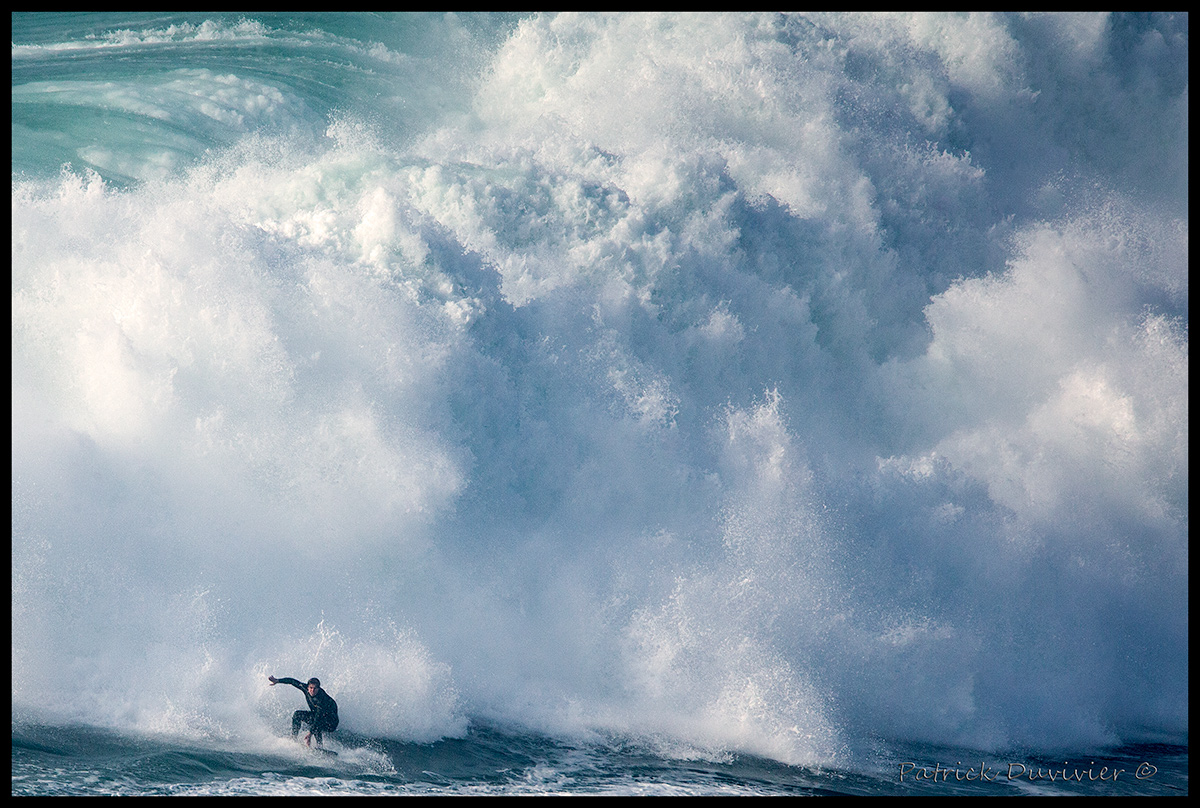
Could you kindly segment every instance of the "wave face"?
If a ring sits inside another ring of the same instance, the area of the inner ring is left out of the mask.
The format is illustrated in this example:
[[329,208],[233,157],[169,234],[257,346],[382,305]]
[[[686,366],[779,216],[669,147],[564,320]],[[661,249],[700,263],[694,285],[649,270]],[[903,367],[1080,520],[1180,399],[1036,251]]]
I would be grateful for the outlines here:
[[462,735],[475,719],[571,738],[628,738],[670,755],[714,757],[740,750],[799,765],[839,765],[883,739],[980,747],[1077,748],[1186,735],[1188,707],[1188,81],[1187,15],[881,15],[195,16],[13,15],[12,698],[14,717],[253,742],[279,733],[295,704],[264,677],[320,675],[352,733],[417,742]]

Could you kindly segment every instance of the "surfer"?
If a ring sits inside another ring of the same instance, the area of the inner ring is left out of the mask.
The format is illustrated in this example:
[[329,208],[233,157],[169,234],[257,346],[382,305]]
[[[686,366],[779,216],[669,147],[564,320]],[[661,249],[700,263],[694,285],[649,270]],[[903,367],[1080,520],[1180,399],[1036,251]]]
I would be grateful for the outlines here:
[[278,683],[289,684],[305,692],[305,696],[309,710],[298,710],[294,712],[292,720],[292,737],[297,738],[302,723],[308,723],[310,730],[305,737],[305,743],[311,747],[314,734],[318,748],[322,743],[322,732],[336,730],[339,721],[336,701],[321,687],[318,677],[310,678],[306,685],[293,678],[276,678],[270,675],[268,677],[271,687]]

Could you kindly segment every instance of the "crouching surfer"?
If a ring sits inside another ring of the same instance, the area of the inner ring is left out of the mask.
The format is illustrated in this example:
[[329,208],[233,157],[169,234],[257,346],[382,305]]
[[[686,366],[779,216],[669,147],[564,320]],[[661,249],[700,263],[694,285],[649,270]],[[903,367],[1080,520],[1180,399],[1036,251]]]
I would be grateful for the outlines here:
[[292,720],[292,737],[296,738],[303,723],[307,723],[310,729],[305,738],[305,743],[311,747],[314,735],[318,749],[322,744],[322,733],[335,730],[339,722],[337,705],[334,699],[321,687],[320,682],[316,677],[310,678],[306,685],[293,678],[282,678],[278,679],[273,676],[267,676],[271,686],[281,683],[290,685],[304,691],[309,710],[298,710],[294,712]]

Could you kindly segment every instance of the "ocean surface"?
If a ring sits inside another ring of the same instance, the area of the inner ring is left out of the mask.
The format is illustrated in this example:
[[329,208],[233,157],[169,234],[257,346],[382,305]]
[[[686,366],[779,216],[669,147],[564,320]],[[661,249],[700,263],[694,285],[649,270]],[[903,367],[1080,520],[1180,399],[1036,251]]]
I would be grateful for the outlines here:
[[[1188,738],[1188,14],[248,14],[12,13],[12,794],[310,794],[1187,794]],[[304,698],[266,676],[320,677],[342,720],[320,756],[290,739],[290,718]]]

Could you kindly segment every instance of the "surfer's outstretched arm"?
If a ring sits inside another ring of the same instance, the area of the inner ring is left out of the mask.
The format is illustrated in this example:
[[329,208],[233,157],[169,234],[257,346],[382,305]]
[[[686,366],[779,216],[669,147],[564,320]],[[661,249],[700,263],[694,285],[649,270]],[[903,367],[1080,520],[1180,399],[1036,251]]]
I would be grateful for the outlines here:
[[269,674],[268,678],[271,686],[280,683],[291,685],[303,691],[306,691],[306,686],[297,680],[289,677],[277,678]]

